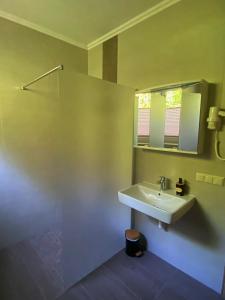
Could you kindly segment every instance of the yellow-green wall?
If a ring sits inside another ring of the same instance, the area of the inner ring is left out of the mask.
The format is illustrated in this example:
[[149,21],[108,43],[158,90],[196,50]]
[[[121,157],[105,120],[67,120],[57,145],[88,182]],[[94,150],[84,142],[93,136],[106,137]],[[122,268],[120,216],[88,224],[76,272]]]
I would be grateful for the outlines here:
[[58,205],[61,198],[59,185],[55,183],[58,179],[60,151],[59,146],[61,142],[59,138],[62,126],[59,114],[61,107],[59,99],[59,74],[55,73],[32,86],[32,91],[21,91],[19,87],[59,64],[64,64],[65,70],[72,70],[87,74],[87,51],[71,45],[4,19],[0,18],[0,141],[0,175],[1,179],[0,186],[1,195],[0,208],[0,217],[1,229],[0,249],[46,230],[53,224],[60,222]]
[[118,53],[118,37],[116,36],[108,40],[103,43],[103,79],[108,81],[117,83],[117,73]]
[[1,73],[0,88],[4,88],[8,89],[20,84],[31,80],[37,76],[60,64],[64,64],[65,68],[71,69],[83,73],[88,73],[88,55],[87,51],[51,37],[33,30],[7,20],[0,18],[0,57]]
[[93,48],[88,51],[88,75],[102,79],[103,73],[103,47],[104,46],[100,45]]
[[[87,51],[72,46],[16,24],[0,19],[0,173],[0,249],[5,248],[4,253],[11,252],[22,241],[28,244],[34,237],[42,240],[46,238],[44,251],[51,262],[51,273],[56,266],[63,283],[61,287],[57,285],[55,297],[59,296],[59,291],[69,287],[107,260],[124,246],[124,231],[130,224],[129,208],[121,205],[117,200],[117,191],[123,187],[131,184],[132,164],[132,120],[133,114],[132,97],[134,90],[88,76],[77,72],[87,73]],[[64,70],[55,73],[37,82],[26,90],[19,89],[20,86],[60,63],[64,64]],[[52,239],[57,239],[56,248],[50,244]],[[9,271],[15,269],[9,267],[8,277],[12,277]],[[102,239],[95,239],[99,235]]]
[[[157,85],[181,81],[186,81],[194,79],[204,79],[211,83],[215,84],[210,87],[209,102],[225,109],[225,0],[184,0],[179,3],[165,10],[119,35],[118,83],[141,89]],[[225,163],[216,159],[213,149],[214,139],[214,134],[206,129],[207,134],[204,154],[197,157],[139,150],[135,150],[135,165],[134,172],[135,182],[146,181],[154,183],[158,181],[160,174],[170,178],[173,187],[178,177],[183,177],[188,183],[191,193],[195,194],[198,202],[189,213],[167,232],[158,229],[156,223],[144,215],[136,214],[136,226],[147,236],[150,250],[161,257],[215,290],[220,291],[224,267],[225,249],[225,188],[195,181],[195,172],[203,172],[221,176],[225,176]],[[221,152],[225,156],[225,129],[221,134]]]

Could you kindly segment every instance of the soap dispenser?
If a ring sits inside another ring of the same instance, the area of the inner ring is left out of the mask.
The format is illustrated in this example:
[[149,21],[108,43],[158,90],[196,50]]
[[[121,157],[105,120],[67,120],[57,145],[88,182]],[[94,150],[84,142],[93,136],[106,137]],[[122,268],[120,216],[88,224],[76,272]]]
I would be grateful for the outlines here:
[[176,184],[176,195],[183,196],[184,194],[184,182],[182,178],[179,178],[178,182]]

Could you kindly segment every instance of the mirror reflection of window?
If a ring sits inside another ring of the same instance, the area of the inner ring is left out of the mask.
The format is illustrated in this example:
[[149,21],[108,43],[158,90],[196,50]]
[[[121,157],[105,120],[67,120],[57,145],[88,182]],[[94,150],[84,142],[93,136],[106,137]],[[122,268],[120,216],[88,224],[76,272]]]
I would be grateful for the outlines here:
[[183,89],[179,88],[177,89],[169,90],[165,91],[166,110],[165,121],[164,143],[164,147],[167,148],[178,148],[179,142],[180,117],[181,111],[182,90]]
[[[179,141],[179,131],[180,117],[181,107],[182,89],[181,88],[177,89],[164,91],[163,96],[165,97],[166,107],[165,123],[164,136],[164,147],[173,148],[177,148]],[[138,145],[149,145],[149,143],[151,132],[150,124],[151,110],[151,93],[140,93],[135,95],[138,97],[138,120],[137,125]]]
[[140,145],[148,145],[149,143],[150,129],[150,119],[151,97],[151,93],[141,93],[136,95],[138,98],[138,114],[137,133],[138,137],[137,137],[139,146]]

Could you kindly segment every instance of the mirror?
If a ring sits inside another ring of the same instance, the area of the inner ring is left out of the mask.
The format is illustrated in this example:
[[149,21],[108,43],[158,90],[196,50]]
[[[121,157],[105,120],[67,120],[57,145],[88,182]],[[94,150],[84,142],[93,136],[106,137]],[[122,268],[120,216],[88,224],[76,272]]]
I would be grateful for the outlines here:
[[134,147],[156,150],[196,154],[202,153],[205,123],[206,111],[207,89],[207,84],[204,80],[192,82],[180,83],[158,87],[136,92],[135,99]]

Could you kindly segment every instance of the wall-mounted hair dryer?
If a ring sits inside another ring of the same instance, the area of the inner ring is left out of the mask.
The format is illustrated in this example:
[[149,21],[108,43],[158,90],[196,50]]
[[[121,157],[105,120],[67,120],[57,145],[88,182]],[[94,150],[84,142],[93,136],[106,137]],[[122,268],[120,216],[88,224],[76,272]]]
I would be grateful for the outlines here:
[[222,117],[225,117],[225,112],[224,110],[220,110],[218,107],[214,106],[215,107],[210,107],[209,113],[209,117],[207,119],[208,125],[208,129],[212,130],[216,130],[215,141],[215,152],[218,159],[225,161],[225,158],[222,158],[220,154],[219,153],[219,143],[218,133],[222,126]]
[[214,106],[215,107],[210,107],[209,113],[209,117],[207,119],[208,125],[208,129],[213,130],[220,130],[222,122],[221,117],[225,117],[225,111],[219,109],[218,107]]

